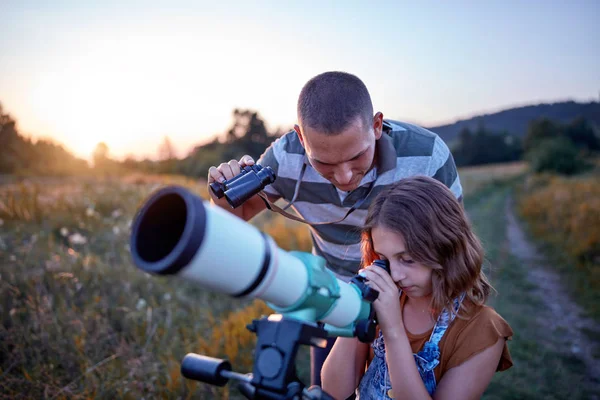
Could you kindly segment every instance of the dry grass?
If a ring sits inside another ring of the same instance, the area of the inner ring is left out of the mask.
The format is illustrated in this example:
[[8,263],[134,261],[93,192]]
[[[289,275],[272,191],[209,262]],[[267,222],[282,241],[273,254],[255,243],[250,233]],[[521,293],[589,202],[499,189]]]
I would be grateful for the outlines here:
[[[165,183],[184,185],[205,198],[205,183],[178,177],[131,176],[120,180],[41,180],[14,181],[0,187],[0,398],[126,398],[227,398],[237,393],[182,379],[179,370],[184,355],[193,352],[231,359],[237,371],[248,372],[251,368],[254,337],[244,328],[251,320],[271,312],[264,303],[235,300],[223,295],[208,292],[190,283],[170,278],[157,278],[141,272],[131,264],[128,246],[131,217],[149,193]],[[259,217],[251,222],[271,235],[286,250],[310,250],[310,237],[305,226],[268,214]],[[461,169],[465,193],[473,194],[490,183],[520,174],[525,169],[522,164]],[[306,353],[301,363],[301,377],[306,379],[308,375]]]

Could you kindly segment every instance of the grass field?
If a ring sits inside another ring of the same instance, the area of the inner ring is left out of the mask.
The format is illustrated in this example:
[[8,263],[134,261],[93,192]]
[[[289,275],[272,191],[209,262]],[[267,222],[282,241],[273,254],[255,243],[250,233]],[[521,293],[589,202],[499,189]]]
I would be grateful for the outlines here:
[[[96,181],[65,180],[13,182],[0,187],[0,398],[76,398],[132,398],[242,398],[233,388],[220,389],[182,379],[179,370],[182,357],[189,352],[229,358],[238,372],[251,371],[253,336],[244,328],[247,322],[271,311],[261,302],[240,301],[206,291],[187,282],[150,276],[134,268],[129,260],[128,237],[131,220],[136,209],[150,192],[165,183],[182,184],[204,196],[205,188],[196,182],[178,177],[131,177],[127,179]],[[514,329],[515,335],[509,346],[515,362],[515,368],[496,376],[486,395],[488,399],[563,398],[582,399],[589,395],[580,383],[584,374],[582,363],[573,357],[555,352],[550,337],[542,343],[536,339],[546,332],[533,317],[540,302],[529,293],[531,284],[525,279],[525,267],[512,257],[507,248],[504,205],[515,184],[514,177],[523,173],[524,165],[517,165],[461,170],[467,210],[487,250],[491,279],[500,294],[491,301]],[[277,217],[264,215],[254,220],[254,224],[274,237],[283,249],[308,250],[310,245],[306,229]],[[300,377],[308,382],[308,353],[305,348],[297,358]]]

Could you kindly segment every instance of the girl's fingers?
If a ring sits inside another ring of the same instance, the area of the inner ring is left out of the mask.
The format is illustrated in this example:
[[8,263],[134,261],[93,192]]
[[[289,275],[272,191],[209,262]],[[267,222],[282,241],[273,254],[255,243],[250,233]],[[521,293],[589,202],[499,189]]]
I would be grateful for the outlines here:
[[397,290],[396,284],[394,282],[391,277],[386,271],[381,268],[377,266],[369,266],[363,270],[367,279],[372,280],[378,282],[379,286],[383,288],[387,288],[390,290]]

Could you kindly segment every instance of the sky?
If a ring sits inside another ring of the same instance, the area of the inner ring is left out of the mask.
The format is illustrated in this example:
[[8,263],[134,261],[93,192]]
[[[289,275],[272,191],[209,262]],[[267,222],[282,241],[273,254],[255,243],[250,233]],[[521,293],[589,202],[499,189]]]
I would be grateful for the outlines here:
[[296,121],[296,99],[304,83],[321,72],[337,70],[353,73],[362,79],[368,87],[376,110],[386,117],[417,123],[429,127],[514,106],[566,100],[598,101],[600,85],[600,1],[494,1],[413,2],[405,1],[275,1],[171,1],[0,0],[0,101],[4,110],[17,120],[20,133],[33,138],[52,138],[80,157],[89,159],[98,141],[107,143],[112,157],[156,157],[160,143],[168,136],[181,157],[194,146],[208,141],[229,129],[234,107],[257,110],[271,130],[291,128]]

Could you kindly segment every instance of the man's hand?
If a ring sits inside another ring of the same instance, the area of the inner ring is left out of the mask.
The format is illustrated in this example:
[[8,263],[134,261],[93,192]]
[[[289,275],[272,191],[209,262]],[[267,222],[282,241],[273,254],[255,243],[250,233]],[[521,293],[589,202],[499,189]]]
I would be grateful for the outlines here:
[[[250,166],[256,164],[252,157],[248,155],[244,155],[239,161],[235,160],[231,160],[227,163],[221,163],[218,167],[212,166],[209,168],[208,175],[208,185],[216,181],[221,183],[226,180],[228,180],[241,173],[241,169],[246,166]],[[229,208],[228,204],[225,198],[219,199],[213,193],[209,185],[208,191],[214,203],[224,208]]]

